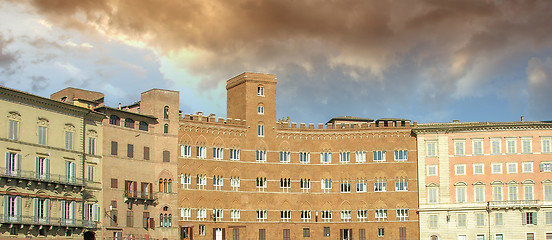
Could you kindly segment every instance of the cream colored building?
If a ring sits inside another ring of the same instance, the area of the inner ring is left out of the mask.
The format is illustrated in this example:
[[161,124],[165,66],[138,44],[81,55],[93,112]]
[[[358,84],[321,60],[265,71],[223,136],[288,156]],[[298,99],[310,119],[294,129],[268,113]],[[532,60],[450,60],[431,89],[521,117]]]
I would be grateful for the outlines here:
[[102,129],[101,125],[104,115],[82,107],[75,106],[0,86],[0,150],[4,156],[4,164],[0,164],[0,200],[2,204],[0,219],[0,235],[4,237],[39,237],[73,239],[93,239],[97,228],[100,223],[101,188],[102,140]]
[[552,175],[551,171],[552,157],[552,122],[500,122],[496,123],[484,122],[463,123],[455,121],[451,123],[436,123],[420,124],[412,130],[417,137],[418,159],[420,239],[456,239],[460,240],[471,239],[483,240],[524,239],[552,239]]

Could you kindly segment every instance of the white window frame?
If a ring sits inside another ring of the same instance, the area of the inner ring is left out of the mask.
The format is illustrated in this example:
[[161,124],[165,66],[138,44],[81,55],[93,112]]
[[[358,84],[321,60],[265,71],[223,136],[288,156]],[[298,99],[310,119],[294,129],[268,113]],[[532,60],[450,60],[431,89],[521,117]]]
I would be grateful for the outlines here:
[[332,179],[330,178],[325,178],[327,179],[322,179],[321,182],[321,188],[322,192],[327,193],[331,192],[332,190]]
[[[473,166],[473,175],[484,175],[485,173],[485,169],[484,171],[485,166],[484,163],[474,163]],[[482,171],[477,171],[479,169]]]
[[394,153],[394,160],[400,162],[404,161],[408,161],[408,150],[395,150]]
[[310,162],[310,152],[301,152],[299,153],[300,159],[300,163],[305,164],[311,163]]
[[207,209],[203,208],[198,208],[196,212],[196,217],[198,221],[205,221],[207,217]]
[[503,217],[503,213],[501,212],[496,212],[495,215],[494,220],[495,218],[495,225],[500,226],[502,226],[504,224],[503,219],[504,219]]
[[485,202],[485,189],[486,189],[485,185],[475,185],[474,188],[474,202]]
[[357,151],[355,155],[355,159],[357,163],[365,163],[366,161],[366,151]]
[[500,155],[502,153],[501,148],[501,143],[502,139],[500,138],[492,138],[490,139],[491,145],[491,154],[496,155]]
[[532,153],[532,137],[522,137],[521,140],[521,144],[522,148],[521,149],[521,153],[526,154]]
[[291,179],[289,178],[281,178],[280,181],[280,188],[282,192],[290,192],[291,186]]
[[525,173],[533,173],[533,162],[522,162],[522,172]]
[[524,200],[535,200],[534,195],[534,185],[532,184],[523,184],[522,187],[523,185],[524,196]]
[[502,185],[493,185],[492,188],[493,201],[503,201],[504,197],[503,199],[504,186]]
[[239,161],[240,159],[240,151],[241,150],[233,148],[235,149],[231,149],[229,150],[230,152],[230,160],[235,161]]
[[361,210],[357,210],[357,221],[362,222],[363,222],[367,221],[368,211],[369,210],[363,209],[359,209]]
[[290,222],[291,220],[291,210],[281,210],[280,213],[281,221],[284,222]]
[[406,178],[398,178],[400,179],[396,179],[395,184],[395,191],[408,191],[408,179]]
[[351,182],[350,184],[349,180],[341,180],[340,185],[340,192],[343,193],[351,193]]
[[260,115],[264,115],[264,105],[260,104],[257,106],[257,113]]
[[216,147],[214,148],[213,149],[213,159],[218,160],[222,160],[224,156],[223,155],[224,149],[221,147]]
[[517,153],[517,138],[505,138],[506,146],[506,153],[509,154],[513,154]]
[[514,174],[518,173],[518,163],[516,162],[508,162],[507,164],[506,162],[507,170],[507,174]]
[[232,222],[237,222],[239,221],[241,217],[241,213],[240,209],[231,209],[230,212],[230,218]]
[[280,162],[283,163],[290,163],[291,161],[291,156],[289,151],[280,151]]
[[456,186],[456,203],[463,203],[467,202],[467,187],[465,186]]
[[466,164],[456,164],[454,165],[455,169],[455,175],[466,175]]
[[324,223],[325,222],[331,222],[331,221],[333,218],[333,212],[330,210],[323,210],[325,211],[321,211],[321,215],[322,215],[321,217]]
[[454,140],[454,145],[455,155],[458,156],[464,156],[465,154],[465,140]]
[[65,131],[65,149],[69,150],[73,150],[74,136],[73,132],[69,131]]
[[483,155],[484,153],[484,145],[483,139],[477,138],[479,139],[472,139],[472,154],[475,155]]
[[457,226],[460,227],[466,227],[467,225],[467,214],[465,213],[458,213],[457,216]]
[[181,219],[185,221],[189,221],[191,217],[191,209],[189,208],[181,208]]
[[387,209],[375,209],[375,220],[378,221],[387,221]]
[[438,203],[439,201],[439,188],[437,187],[429,187],[427,188],[428,194],[428,203]]
[[[427,165],[427,176],[438,176],[438,165],[434,164],[430,164],[432,165]],[[431,169],[434,169],[434,173],[433,174]]]
[[37,143],[40,145],[47,145],[47,132],[48,128],[45,126],[38,126],[38,130],[37,128],[38,134],[38,139]]
[[182,145],[180,146],[181,150],[181,157],[188,158],[192,157],[191,156],[191,146],[189,145]]
[[183,189],[189,189],[191,185],[191,174],[187,173],[189,174],[181,174],[181,184]]
[[350,222],[351,220],[351,214],[352,216],[351,212],[353,211],[349,210],[341,210],[341,221],[344,222]]
[[241,183],[240,177],[234,176],[236,177],[231,177],[230,180],[230,185],[233,191],[239,191]]
[[552,151],[552,137],[541,137],[541,153],[551,153]]
[[[491,163],[491,173],[494,174],[502,174],[503,172],[502,167],[503,169],[503,163]],[[499,169],[501,171],[497,171],[496,166],[500,166]]]
[[311,180],[306,178],[304,180],[303,177],[300,181],[300,188],[302,191],[303,192],[309,192],[311,188]]
[[224,183],[223,177],[221,176],[215,176],[217,175],[213,176],[213,186],[215,190],[222,190]]
[[356,185],[356,192],[367,192],[367,184],[365,179],[358,179]]
[[258,124],[258,132],[257,130],[258,135],[256,136],[260,137],[264,137],[265,133],[264,135],[264,125],[262,124]]
[[339,155],[339,160],[341,164],[351,163],[350,162],[350,152],[340,152]]
[[321,152],[320,155],[320,160],[321,164],[331,164],[331,154],[332,156],[331,152]]
[[9,127],[8,134],[8,139],[13,140],[19,140],[19,121],[13,120],[12,119],[8,120],[9,124],[8,123]]
[[476,226],[485,226],[485,214],[483,213],[476,213]]
[[264,93],[264,86],[260,85],[257,87],[257,96],[265,96]]
[[387,181],[385,179],[381,178],[376,178],[376,180],[374,182],[374,192],[386,192],[387,190]]
[[207,155],[207,147],[203,146],[196,146],[196,158],[201,159],[206,159]]
[[256,218],[258,222],[265,222],[267,219],[267,210],[256,210],[256,212],[257,218]]
[[519,200],[519,189],[517,184],[510,184],[507,186],[508,192],[508,200],[511,201],[515,201]]
[[426,141],[426,156],[429,157],[436,157],[437,155],[437,141]]
[[399,221],[407,221],[409,216],[409,209],[397,209],[396,211],[397,215],[396,216]]
[[267,182],[266,177],[257,177],[256,180],[256,188],[258,192],[265,192],[265,191],[267,187]]
[[200,190],[205,190],[207,183],[206,175],[197,175],[196,177],[196,181],[197,189]]
[[302,222],[310,222],[311,220],[311,211],[309,210],[302,210],[301,213],[301,218]]
[[552,184],[550,183],[544,183],[543,186],[543,199],[547,201],[552,201]]
[[386,160],[386,151],[380,150],[376,150],[378,151],[373,151],[373,161],[376,162],[385,162]]
[[264,150],[256,150],[256,161],[259,162],[266,162],[267,160],[266,155],[266,151]]

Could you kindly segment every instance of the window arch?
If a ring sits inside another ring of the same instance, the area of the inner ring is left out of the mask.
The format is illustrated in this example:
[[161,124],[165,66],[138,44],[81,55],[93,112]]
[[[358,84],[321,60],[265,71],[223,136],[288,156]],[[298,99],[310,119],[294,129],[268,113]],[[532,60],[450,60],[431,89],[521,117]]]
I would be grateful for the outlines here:
[[119,126],[120,124],[120,118],[118,116],[114,115],[110,115],[109,122],[111,125],[115,125]]
[[127,128],[134,128],[134,123],[136,122],[132,119],[128,118],[125,119],[125,125],[123,125]]
[[169,129],[169,125],[167,124],[165,124],[164,127],[164,133],[168,133]]
[[169,119],[169,106],[165,106],[164,108],[164,112],[163,113],[164,119]]
[[146,131],[148,131],[149,127],[148,128],[148,123],[144,122],[145,121],[140,121],[139,124],[139,130]]
[[258,85],[257,90],[258,97],[259,96],[264,96],[264,86],[262,85]]
[[259,103],[257,107],[257,112],[259,115],[263,115],[264,113],[264,105],[261,103]]

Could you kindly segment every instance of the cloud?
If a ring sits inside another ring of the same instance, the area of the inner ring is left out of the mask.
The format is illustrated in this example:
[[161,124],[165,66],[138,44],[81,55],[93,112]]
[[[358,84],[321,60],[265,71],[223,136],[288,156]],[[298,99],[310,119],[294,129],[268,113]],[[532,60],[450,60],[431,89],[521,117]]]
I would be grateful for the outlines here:
[[537,58],[532,58],[529,62],[526,70],[529,95],[529,112],[533,115],[542,118],[549,118],[545,120],[551,120],[549,113],[552,111],[552,105],[550,105],[552,98],[551,91],[552,93],[552,58],[548,57],[544,60]]
[[7,69],[18,60],[15,54],[7,50],[7,46],[13,42],[13,39],[5,39],[1,34],[0,37],[0,68],[5,69]]

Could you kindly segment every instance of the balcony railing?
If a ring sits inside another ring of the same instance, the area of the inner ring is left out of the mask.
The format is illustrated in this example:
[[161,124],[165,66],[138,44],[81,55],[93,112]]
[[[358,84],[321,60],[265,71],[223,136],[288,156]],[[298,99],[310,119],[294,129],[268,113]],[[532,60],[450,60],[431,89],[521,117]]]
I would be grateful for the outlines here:
[[157,200],[157,198],[153,192],[143,191],[144,192],[140,191],[125,190],[124,195],[125,198],[129,200],[138,201],[143,201],[145,202],[152,201],[152,202]]
[[24,215],[26,216],[17,215],[11,216],[0,214],[0,221],[3,223],[21,224],[32,225],[37,225],[60,226],[76,227],[91,228],[97,228],[97,222],[87,220],[77,219],[53,218],[46,217],[44,218],[40,218],[36,216],[30,216]]
[[541,204],[539,200],[508,200],[506,201],[490,201],[488,206],[492,209],[501,208],[539,208]]
[[37,172],[33,171],[23,170],[18,169],[16,170],[8,169],[0,167],[0,176],[3,177],[22,179],[30,180],[34,181],[55,183],[72,185],[79,186],[83,186],[83,178],[77,178],[73,176],[70,176],[58,174],[41,174]]

